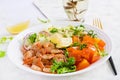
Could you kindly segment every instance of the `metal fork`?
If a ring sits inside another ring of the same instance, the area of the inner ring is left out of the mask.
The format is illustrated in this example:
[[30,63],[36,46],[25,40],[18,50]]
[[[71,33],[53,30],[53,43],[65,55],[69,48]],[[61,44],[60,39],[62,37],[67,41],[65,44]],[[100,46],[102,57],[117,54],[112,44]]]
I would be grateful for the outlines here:
[[[94,19],[93,20],[93,25],[101,29],[103,29],[102,23],[100,19],[98,18]],[[109,59],[108,59],[113,71],[116,76],[117,74],[117,73],[113,60],[111,55]]]

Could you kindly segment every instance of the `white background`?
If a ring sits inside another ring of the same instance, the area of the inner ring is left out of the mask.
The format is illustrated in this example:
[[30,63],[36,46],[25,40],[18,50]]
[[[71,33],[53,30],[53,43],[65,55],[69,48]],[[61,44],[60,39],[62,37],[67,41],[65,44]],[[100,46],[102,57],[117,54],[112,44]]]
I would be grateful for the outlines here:
[[[112,57],[116,66],[116,67],[118,74],[117,76],[114,76],[114,74],[108,62],[107,62],[95,69],[91,71],[84,74],[80,75],[80,78],[76,80],[116,80],[120,80],[120,9],[119,4],[120,6],[120,1],[118,0],[89,0],[89,7],[87,12],[85,16],[85,23],[90,24],[92,24],[92,20],[97,17],[99,17],[102,21],[104,28],[104,30],[111,38],[113,46],[112,53]],[[30,27],[33,27],[34,25],[38,25],[40,24],[37,20],[38,17],[42,19],[43,19],[42,15],[38,12],[32,4],[32,2],[35,0],[0,0],[0,36],[9,35],[11,35],[6,31],[6,27],[17,23],[27,21],[25,20],[30,20],[31,22]],[[32,74],[24,71],[18,68],[8,59],[7,54],[4,58],[0,58],[0,80],[44,80],[37,75]],[[58,21],[67,20],[69,20],[68,19],[63,9],[62,4],[62,0],[41,0],[41,6],[40,4],[41,9],[49,18],[49,19]],[[5,45],[0,45],[0,49],[6,50],[7,49],[6,45],[8,44],[3,44]]]

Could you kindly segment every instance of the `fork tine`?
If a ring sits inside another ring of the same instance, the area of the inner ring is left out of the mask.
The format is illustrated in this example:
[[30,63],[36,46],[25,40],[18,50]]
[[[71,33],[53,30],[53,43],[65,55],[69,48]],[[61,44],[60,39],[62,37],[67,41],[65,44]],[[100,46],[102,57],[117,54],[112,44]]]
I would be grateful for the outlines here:
[[102,23],[100,19],[99,18],[97,19],[99,28],[102,29]]
[[98,27],[96,20],[96,17],[93,21],[93,25],[97,27]]
[[95,19],[93,19],[93,24],[95,27]]
[[99,28],[100,28],[98,19],[96,17],[95,22],[95,26]]
[[99,18],[95,18],[93,21],[93,25],[94,25],[99,28],[102,29],[102,24],[100,19]]
[[96,17],[94,20],[93,18],[93,25],[97,27],[96,21]]
[[99,23],[97,18],[96,17],[95,22],[96,25],[99,29]]

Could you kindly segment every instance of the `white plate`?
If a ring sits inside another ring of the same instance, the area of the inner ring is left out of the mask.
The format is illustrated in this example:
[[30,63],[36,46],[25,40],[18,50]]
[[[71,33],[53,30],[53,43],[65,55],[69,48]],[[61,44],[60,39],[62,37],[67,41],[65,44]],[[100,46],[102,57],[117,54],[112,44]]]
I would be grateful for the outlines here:
[[[62,80],[64,77],[64,80],[68,79],[70,77],[68,76],[73,76],[73,78],[78,74],[81,74],[95,68],[96,67],[101,64],[105,62],[106,62],[106,61],[110,56],[111,51],[111,47],[112,47],[110,38],[101,30],[95,27],[88,25],[84,24],[87,30],[94,30],[100,38],[104,40],[106,44],[106,47],[105,48],[108,53],[108,55],[102,58],[87,68],[86,68],[82,70],[70,73],[64,74],[49,74],[41,72],[35,71],[31,69],[30,68],[23,65],[23,60],[22,62],[23,57],[20,49],[22,44],[23,36],[24,38],[26,34],[33,32],[39,32],[44,29],[49,27],[47,26],[49,25],[43,25],[35,26],[24,31],[17,35],[11,42],[8,47],[7,53],[9,58],[15,65],[24,70],[35,74],[41,75],[43,78],[41,79],[46,80],[53,80],[57,78],[57,80]],[[57,26],[60,25],[58,26],[63,27],[69,24],[73,25],[77,25],[80,23],[68,23],[64,22],[60,23],[58,22],[53,25]],[[70,79],[71,80],[72,80],[72,78]]]

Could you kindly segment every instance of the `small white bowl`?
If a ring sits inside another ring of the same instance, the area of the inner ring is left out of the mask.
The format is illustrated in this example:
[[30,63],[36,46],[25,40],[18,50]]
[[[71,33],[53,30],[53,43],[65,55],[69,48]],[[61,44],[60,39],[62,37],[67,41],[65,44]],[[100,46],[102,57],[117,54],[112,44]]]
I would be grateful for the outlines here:
[[[97,32],[98,37],[99,37],[105,41],[106,45],[105,50],[107,51],[108,55],[102,58],[88,67],[82,70],[70,73],[62,74],[50,74],[42,72],[40,72],[30,69],[30,68],[23,65],[23,57],[22,53],[20,49],[22,45],[22,41],[23,37],[25,37],[26,34],[33,32],[40,32],[40,31],[49,27],[48,25],[43,25],[35,26],[24,31],[17,35],[11,42],[8,47],[7,53],[10,60],[17,66],[22,69],[31,73],[37,74],[37,75],[41,76],[41,79],[44,80],[71,80],[75,79],[81,75],[79,74],[85,74],[83,73],[91,70],[95,68],[103,63],[107,61],[107,60],[110,56],[112,46],[110,38],[109,39],[108,35],[101,30],[95,27],[88,25],[84,24],[82,25],[85,25],[86,29],[89,30],[94,30],[95,32],[96,34]],[[80,25],[80,23],[73,23],[69,22],[71,23],[65,22],[57,22],[52,24],[56,26],[56,27],[60,26],[58,27],[64,27],[68,25]]]

